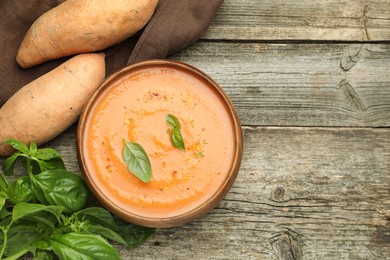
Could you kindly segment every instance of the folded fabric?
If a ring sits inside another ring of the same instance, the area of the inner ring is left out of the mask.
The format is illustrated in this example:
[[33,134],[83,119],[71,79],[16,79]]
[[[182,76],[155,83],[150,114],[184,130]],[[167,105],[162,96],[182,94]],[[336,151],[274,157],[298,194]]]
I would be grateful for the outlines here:
[[[223,0],[160,0],[152,18],[143,30],[128,39],[105,50],[107,67],[107,75],[129,64],[142,60],[164,58],[185,48],[196,41],[206,30]],[[19,46],[31,24],[43,13],[65,1],[63,0],[14,0],[12,1],[3,1],[0,10],[0,52],[0,107],[7,101],[9,97],[26,84],[54,68],[69,58],[67,57],[46,62],[28,69],[23,69],[18,66],[15,59]]]

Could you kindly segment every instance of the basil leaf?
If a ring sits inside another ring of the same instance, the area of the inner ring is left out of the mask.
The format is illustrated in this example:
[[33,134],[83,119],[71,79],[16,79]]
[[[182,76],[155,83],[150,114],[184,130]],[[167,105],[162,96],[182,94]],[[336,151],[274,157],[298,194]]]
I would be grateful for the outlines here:
[[65,170],[59,169],[57,170],[53,170],[45,171],[39,174],[35,175],[31,178],[32,191],[36,198],[42,203],[46,205],[55,205],[64,207],[64,213],[72,213],[80,210],[84,208],[86,204],[89,195],[89,191],[81,177]]
[[86,231],[99,235],[100,235],[106,238],[124,245],[127,245],[127,243],[121,235],[117,232],[111,229],[98,224],[90,224],[86,229]]
[[5,204],[6,200],[7,199],[9,198],[8,193],[8,182],[4,174],[0,174],[0,209],[2,209]]
[[7,211],[7,210],[4,206],[2,209],[1,207],[0,214],[0,221],[2,221],[7,217],[11,216],[11,213]]
[[4,175],[5,174],[0,174],[0,193],[4,193],[2,192],[6,193],[8,189],[9,183],[8,185],[8,181]]
[[41,240],[34,242],[33,246],[38,249],[43,250],[50,250],[51,245],[50,242],[49,242],[45,240]]
[[38,164],[39,168],[39,172],[42,172],[48,170],[60,169],[64,169],[65,171],[65,165],[62,159],[56,150],[49,148],[41,148],[43,149],[38,149],[36,154],[33,158]]
[[115,220],[119,229],[119,233],[126,242],[127,246],[134,248],[137,247],[147,240],[149,237],[155,233],[155,229],[151,228],[143,227],[135,225],[131,223],[125,221],[117,217],[116,216]]
[[110,212],[103,208],[95,207],[90,207],[82,210],[76,213],[77,216],[80,221],[85,220],[83,219],[89,220],[93,222],[103,226],[112,229],[110,230],[118,231],[118,228],[113,216]]
[[44,251],[38,250],[34,253],[34,257],[33,260],[51,260],[53,259],[52,254],[51,256],[48,252]]
[[31,203],[21,202],[22,203],[17,203],[14,207],[12,213],[12,221],[16,221],[27,216],[29,216],[37,213],[46,212],[50,213],[55,216],[58,222],[60,222],[61,212],[62,214],[63,208],[64,207],[58,206],[47,206],[39,204],[35,204]]
[[[46,214],[43,216],[36,215],[32,216],[29,216],[30,219],[38,224],[40,224],[40,229],[43,229],[48,230],[46,229],[54,230],[55,228],[55,224]],[[42,227],[45,226],[44,228]]]
[[181,127],[180,123],[177,118],[173,115],[172,114],[168,114],[166,117],[166,121],[168,125],[169,125],[171,130],[178,128],[180,129]]
[[180,150],[185,151],[185,147],[184,140],[181,133],[181,127],[180,123],[177,118],[173,115],[172,114],[168,114],[166,117],[166,121],[169,126],[171,131],[170,132],[171,143],[177,148]]
[[19,211],[21,206],[23,208],[34,209],[26,214],[21,214],[20,217],[15,217],[7,232],[8,236],[6,249],[4,255],[8,256],[8,259],[16,259],[36,247],[37,243],[54,232],[55,226],[58,222],[57,218],[60,214],[60,212],[56,212],[56,210],[52,208],[50,209],[41,205],[23,203],[25,204],[17,204],[13,213],[14,215],[15,210]]
[[[88,220],[90,224],[87,226],[86,231],[97,234],[99,234],[109,239],[128,246],[133,247],[137,246],[148,238],[150,234],[154,234],[154,229],[139,227],[129,223],[117,219],[113,217],[111,213],[102,208],[92,207],[91,208],[87,208],[76,213],[78,217],[81,221],[81,219]],[[120,226],[119,228],[118,223]]]
[[98,235],[86,233],[69,233],[67,234],[58,234],[53,236],[50,240],[51,245],[53,250],[60,260],[76,259],[83,260],[83,259],[90,260],[105,260],[109,259],[111,260],[120,259],[120,257],[113,246],[108,243],[108,242]]
[[15,166],[16,160],[18,158],[21,156],[25,156],[23,153],[19,152],[15,152],[14,154],[9,157],[3,162],[2,169],[3,173],[8,176],[11,175],[15,174],[14,173],[13,171]]
[[125,140],[125,146],[123,152],[123,158],[126,164],[129,171],[138,178],[142,181],[146,183],[150,182],[151,177],[152,173],[151,164],[148,156],[142,146],[137,143],[133,142],[126,142]]
[[66,170],[65,165],[63,161],[60,157],[56,157],[46,160],[38,160],[39,167],[40,171],[41,172],[49,170],[61,169]]
[[29,148],[22,142],[16,139],[10,139],[6,141],[5,142],[15,149],[27,155],[29,154]]
[[[6,249],[4,254],[9,257],[16,256],[20,256],[28,252],[26,249],[30,247],[33,243],[42,239],[43,235],[38,228],[33,225],[23,223],[19,225],[14,223],[8,231],[8,237]],[[19,258],[14,258],[17,259]]]
[[49,160],[54,158],[58,158],[60,157],[59,153],[55,150],[50,148],[42,148],[37,150],[35,157],[42,160]]
[[35,197],[34,196],[31,190],[31,184],[30,179],[28,176],[24,176],[17,179],[13,182],[12,182],[8,188],[8,194],[10,201],[14,204],[16,204],[20,202],[27,202],[33,199]]
[[171,136],[171,141],[174,146],[180,150],[185,151],[185,146],[183,138],[181,134],[180,130],[176,129],[172,131]]
[[45,211],[37,211],[20,218],[13,222],[8,231],[8,235],[6,251],[3,253],[9,257],[20,256],[29,251],[33,250],[38,246],[43,247],[43,240],[54,233],[55,227],[58,221],[54,215]]
[[36,155],[38,148],[37,150],[37,145],[34,143],[30,143],[29,150],[29,154],[31,157]]

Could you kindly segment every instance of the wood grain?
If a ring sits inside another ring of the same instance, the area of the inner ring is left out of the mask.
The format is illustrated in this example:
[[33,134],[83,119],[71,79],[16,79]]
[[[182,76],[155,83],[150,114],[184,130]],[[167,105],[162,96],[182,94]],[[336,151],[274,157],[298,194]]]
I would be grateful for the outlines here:
[[382,239],[382,244],[376,240],[377,233],[386,234],[388,240],[390,229],[390,159],[390,129],[290,128],[267,127],[245,128],[244,132],[244,158],[242,167],[237,180],[232,189],[223,202],[205,218],[180,228],[159,231],[149,242],[136,250],[124,253],[125,259],[158,258],[175,259],[192,255],[195,259],[388,259],[390,255],[390,244]]
[[[237,109],[244,129],[244,155],[241,168],[236,181],[224,200],[205,217],[181,227],[160,230],[141,247],[132,250],[115,244],[123,259],[275,259],[281,260],[354,259],[390,259],[390,19],[390,0],[308,0],[296,1],[274,0],[225,0],[207,32],[194,45],[168,58],[186,62],[199,68],[218,81],[231,98]],[[54,148],[60,152],[68,169],[80,174],[76,151],[76,124],[45,146]]]
[[[244,155],[241,169],[234,185],[224,200],[205,217],[181,227],[161,230],[142,246],[132,250],[116,245],[123,259],[185,259],[190,257],[196,259],[385,259],[390,258],[390,159],[390,129],[341,128],[271,127],[244,127]],[[65,159],[67,167],[74,171],[78,171],[75,141],[75,127],[72,128],[46,146],[57,148]]]
[[225,0],[211,26],[203,37],[205,39],[232,40],[277,40],[334,41],[390,41],[390,0],[384,0],[305,0],[301,1],[267,0],[262,1],[254,0]]
[[171,58],[189,63],[203,70],[219,82],[231,98],[237,109],[243,124],[248,125],[309,126],[327,126],[386,127],[390,125],[390,44],[276,44],[258,43],[210,42],[198,42],[192,46]]

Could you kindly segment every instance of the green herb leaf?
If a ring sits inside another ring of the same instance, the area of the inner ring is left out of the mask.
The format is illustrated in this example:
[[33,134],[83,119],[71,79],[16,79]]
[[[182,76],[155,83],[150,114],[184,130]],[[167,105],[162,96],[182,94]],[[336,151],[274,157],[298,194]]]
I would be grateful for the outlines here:
[[31,143],[29,147],[29,155],[31,156],[35,156],[37,152],[38,148],[37,150],[37,145],[35,143]]
[[111,229],[118,232],[118,228],[113,216],[110,212],[103,208],[97,207],[89,207],[75,213],[80,221],[83,220],[90,220],[90,221]]
[[151,228],[143,227],[135,225],[131,223],[125,221],[115,216],[115,220],[119,229],[119,233],[123,238],[126,242],[128,246],[133,248],[137,247],[147,240],[149,237],[155,233],[155,229]]
[[85,230],[92,233],[99,234],[106,238],[131,247],[136,247],[138,246],[149,238],[149,236],[155,233],[155,229],[137,226],[113,216],[110,212],[102,208],[94,207],[90,207],[75,213],[80,221],[81,220],[88,221],[89,224],[87,225]]
[[177,118],[173,115],[172,114],[168,114],[166,117],[166,121],[170,128],[170,134],[171,142],[174,146],[180,150],[185,151],[185,147],[184,140],[181,133],[181,127],[180,123]]
[[2,221],[8,217],[12,215],[11,214],[6,208],[7,207],[2,207],[0,211],[0,221]]
[[127,245],[127,243],[122,237],[119,233],[111,229],[98,224],[90,224],[86,229],[86,231],[99,235],[100,235],[110,240],[115,241],[123,245]]
[[185,151],[185,146],[183,138],[179,129],[176,129],[172,131],[171,136],[171,140],[174,146],[180,150]]
[[56,150],[49,148],[41,148],[43,149],[38,149],[34,157],[33,158],[38,164],[39,168],[39,172],[42,172],[47,170],[62,169],[66,170],[65,165],[62,159]]
[[123,152],[123,158],[126,164],[129,171],[138,178],[142,181],[146,183],[150,182],[151,177],[152,173],[151,164],[148,156],[142,146],[137,143],[133,142],[128,142],[124,140],[125,144]]
[[[29,222],[27,223],[23,222],[21,223],[13,223],[10,227],[8,231],[7,242],[7,246],[4,254],[9,257],[19,255],[29,247],[30,247],[32,243],[41,239],[42,239],[42,234],[39,230],[38,227],[34,226],[35,222]],[[19,258],[14,258],[17,259]]]
[[104,260],[111,259],[113,260],[120,259],[120,257],[113,246],[112,246],[105,240],[101,236],[93,234],[85,233],[70,233],[66,234],[58,234],[54,236],[50,240],[51,245],[53,250],[57,256],[61,259],[89,259]]
[[20,202],[27,202],[33,199],[35,197],[34,196],[31,190],[31,184],[30,179],[28,176],[24,176],[17,179],[9,185],[8,190],[8,195],[11,202],[11,203],[16,204]]
[[[35,259],[47,260],[52,259],[51,254],[46,252],[52,250],[62,259],[121,259],[115,249],[103,237],[128,246],[137,246],[148,238],[151,229],[140,227],[127,223],[120,222],[109,212],[102,208],[85,208],[89,191],[81,177],[65,170],[65,165],[59,154],[55,150],[48,148],[39,149],[33,142],[29,147],[15,139],[11,139],[6,142],[18,151],[3,162],[2,169],[4,173],[0,175],[0,258],[16,259],[29,252],[33,253]],[[126,162],[135,158],[135,162],[130,163],[140,171],[145,180],[150,181],[151,175],[151,165],[146,153],[139,144],[128,142],[125,146],[124,156]],[[9,175],[13,174],[15,163],[19,157],[23,166],[27,171],[28,176],[20,177],[9,184],[5,174]],[[12,212],[8,212],[4,204],[7,199],[14,205]],[[41,202],[42,204],[27,203],[32,200]]]
[[60,217],[63,210],[63,207],[59,206],[45,206],[45,205],[29,203],[22,202],[17,204],[16,204],[13,209],[12,216],[12,221],[17,221],[17,220],[29,215],[41,212],[48,212],[52,214],[56,217],[58,221],[60,221]]
[[0,174],[0,209],[3,209],[4,206],[6,201],[9,197],[8,192],[8,188],[9,186],[8,181],[4,175],[5,174]]
[[50,250],[51,245],[49,244],[51,243],[45,240],[40,240],[35,242],[34,243],[34,247],[41,250]]
[[40,172],[51,170],[61,169],[66,170],[65,165],[63,161],[60,157],[55,157],[57,158],[53,158],[46,160],[38,160],[37,163],[38,163]]
[[16,139],[10,139],[6,141],[6,143],[13,147],[15,149],[27,155],[29,154],[29,148],[22,142]]
[[14,154],[9,157],[3,162],[2,169],[3,173],[8,176],[12,175],[15,173],[13,172],[16,162],[17,159],[22,156],[25,157],[25,156],[23,153],[19,152],[15,152]]
[[38,149],[35,155],[36,158],[43,160],[49,160],[55,158],[59,158],[60,156],[56,150],[49,148],[40,148],[42,149]]
[[48,252],[40,250],[36,250],[36,252],[34,252],[34,256],[33,260],[51,260],[53,259],[52,254],[51,256]]
[[170,114],[169,113],[166,117],[166,121],[167,123],[170,127],[170,129],[181,128],[180,122],[178,120],[174,115]]
[[72,213],[80,210],[84,208],[88,199],[89,191],[81,177],[65,170],[60,169],[56,170],[49,170],[33,176],[31,179],[32,191],[36,198],[42,203],[46,205],[55,205],[64,207],[64,213]]

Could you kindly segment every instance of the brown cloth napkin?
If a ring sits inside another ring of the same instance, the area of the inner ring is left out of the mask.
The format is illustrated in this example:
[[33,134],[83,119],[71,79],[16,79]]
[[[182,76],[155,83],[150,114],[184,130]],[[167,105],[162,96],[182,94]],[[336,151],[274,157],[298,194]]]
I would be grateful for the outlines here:
[[[196,41],[206,30],[223,0],[160,0],[152,18],[143,30],[121,43],[106,49],[107,75],[131,63],[147,59],[164,58],[185,48]],[[0,107],[7,101],[9,97],[26,84],[53,69],[68,58],[53,60],[28,69],[23,69],[18,66],[15,59],[19,46],[31,24],[43,13],[65,1],[63,0],[0,0]]]

